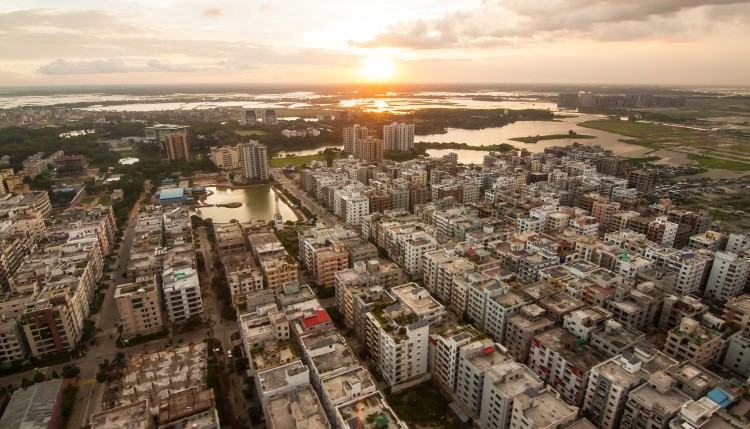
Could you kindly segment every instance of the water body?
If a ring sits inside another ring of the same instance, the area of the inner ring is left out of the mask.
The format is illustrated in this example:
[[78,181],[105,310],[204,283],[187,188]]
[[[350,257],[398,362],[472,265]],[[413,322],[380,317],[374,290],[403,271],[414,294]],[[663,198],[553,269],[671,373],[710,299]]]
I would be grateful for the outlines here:
[[[555,134],[567,134],[571,130],[577,133],[595,136],[595,139],[580,139],[579,142],[585,144],[598,144],[603,147],[612,150],[617,155],[632,157],[640,156],[649,151],[649,149],[636,145],[624,143],[618,140],[628,138],[621,135],[579,126],[579,123],[589,120],[601,119],[601,116],[581,115],[570,118],[566,118],[556,121],[519,121],[503,127],[495,127],[478,130],[470,130],[449,128],[447,134],[439,134],[415,136],[415,142],[465,143],[471,146],[477,146],[507,143],[519,148],[525,148],[532,152],[542,152],[548,147],[572,144],[576,139],[566,139],[544,140],[531,144],[513,141],[509,138]],[[463,161],[459,154],[459,162],[469,162]],[[460,151],[465,153],[470,151]]]
[[[215,223],[227,223],[234,218],[242,222],[257,220],[272,220],[275,208],[275,191],[268,185],[245,188],[233,189],[218,187],[206,187],[207,190],[213,192],[204,202],[208,204],[224,204],[232,202],[239,202],[243,204],[240,208],[210,207],[195,209],[191,213],[206,218],[212,218]],[[280,212],[285,221],[289,220],[296,221],[297,217],[289,206],[281,198],[280,202]]]

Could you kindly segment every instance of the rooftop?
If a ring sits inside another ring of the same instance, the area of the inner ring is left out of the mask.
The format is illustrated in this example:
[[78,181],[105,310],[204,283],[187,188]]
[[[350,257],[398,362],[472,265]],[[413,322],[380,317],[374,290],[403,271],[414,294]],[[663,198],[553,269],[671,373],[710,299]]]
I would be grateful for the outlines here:
[[273,399],[268,404],[268,409],[267,424],[270,429],[326,429],[331,427],[324,413],[319,400],[312,387],[308,386],[301,387]]
[[310,371],[305,364],[298,360],[286,365],[280,366],[258,373],[257,376],[260,382],[262,393],[273,392],[288,386],[290,377]]
[[660,413],[668,415],[678,412],[682,405],[688,402],[691,398],[677,389],[673,388],[669,388],[666,392],[658,391],[651,383],[647,383],[631,391],[630,397],[638,401],[649,409],[658,410]]
[[56,407],[58,395],[63,385],[63,379],[54,379],[42,383],[38,383],[15,392],[11,398],[0,420],[0,428],[5,429],[47,429],[49,425],[56,428],[55,420],[58,417]]
[[461,348],[461,353],[478,371],[483,371],[502,362],[513,359],[507,353],[506,349],[500,345],[495,343],[492,340],[486,339],[467,344]]
[[560,327],[555,327],[539,333],[535,336],[542,344],[558,353],[564,359],[583,373],[588,371],[597,364],[608,358],[583,342],[579,338]]
[[94,414],[90,417],[91,429],[118,429],[122,428],[133,429],[145,429],[151,427],[151,416],[147,400],[144,399],[136,402],[113,408]]
[[[339,412],[346,424],[346,429],[354,429],[367,428],[367,419],[374,419],[383,424],[378,428],[383,429],[401,429],[400,422],[385,401],[380,392],[376,392],[357,401],[337,407],[338,412]],[[361,421],[359,416],[363,416],[366,421]]]
[[301,339],[304,347],[313,355],[320,352],[320,350],[325,350],[322,354],[312,357],[312,362],[320,375],[321,375],[340,368],[344,368],[357,365],[358,363],[351,350],[335,329],[316,333]]
[[541,393],[533,392],[530,396],[533,404],[522,413],[533,422],[535,427],[540,428],[545,428],[577,414],[578,409],[567,404],[556,396],[552,391],[546,390]]
[[364,392],[375,387],[368,371],[362,367],[358,366],[348,371],[326,379],[322,383],[322,387],[328,394],[332,402],[336,403],[349,397],[353,385],[360,383],[360,390]]

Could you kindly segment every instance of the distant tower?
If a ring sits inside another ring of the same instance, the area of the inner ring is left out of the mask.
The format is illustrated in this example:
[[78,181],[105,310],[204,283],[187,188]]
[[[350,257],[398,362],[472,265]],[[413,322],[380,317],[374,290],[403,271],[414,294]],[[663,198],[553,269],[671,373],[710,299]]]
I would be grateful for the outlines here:
[[280,212],[279,196],[276,193],[275,198],[275,211],[273,219],[276,230],[279,231],[283,230],[284,226],[283,222],[283,218]]

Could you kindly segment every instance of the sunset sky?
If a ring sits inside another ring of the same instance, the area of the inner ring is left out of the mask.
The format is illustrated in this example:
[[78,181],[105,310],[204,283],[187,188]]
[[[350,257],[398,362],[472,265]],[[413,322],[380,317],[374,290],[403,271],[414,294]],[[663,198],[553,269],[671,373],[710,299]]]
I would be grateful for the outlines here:
[[539,83],[638,83],[714,85],[750,85],[750,2],[725,0],[704,1],[684,0],[617,1],[613,0],[463,0],[335,1],[331,0],[217,1],[152,0],[148,1],[4,0],[0,3],[0,85],[37,85],[139,83],[340,83],[376,81],[442,83],[506,82]]

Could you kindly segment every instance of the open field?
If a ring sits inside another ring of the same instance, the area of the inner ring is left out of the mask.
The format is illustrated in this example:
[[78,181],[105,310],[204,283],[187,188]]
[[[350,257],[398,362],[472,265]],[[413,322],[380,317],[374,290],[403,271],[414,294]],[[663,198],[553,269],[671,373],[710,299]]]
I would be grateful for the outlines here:
[[698,162],[702,168],[715,169],[724,169],[734,171],[750,171],[750,163],[727,159],[723,159],[707,156],[690,154],[687,158]]
[[387,395],[387,400],[397,415],[411,427],[432,428],[447,428],[456,427],[447,421],[446,414],[449,401],[445,399],[431,381],[428,381],[396,394],[391,394]]
[[266,131],[262,130],[237,130],[236,133],[242,136],[265,135],[270,134]]
[[685,134],[685,130],[678,129],[673,127],[666,126],[648,123],[618,120],[608,119],[587,121],[580,124],[580,126],[609,132],[622,135],[644,139],[656,139],[670,137],[674,137]]
[[271,166],[275,168],[280,168],[284,167],[289,164],[296,168],[304,165],[314,160],[321,161],[325,161],[325,156],[317,154],[315,155],[311,155],[294,157],[280,158],[273,158],[269,161]]

